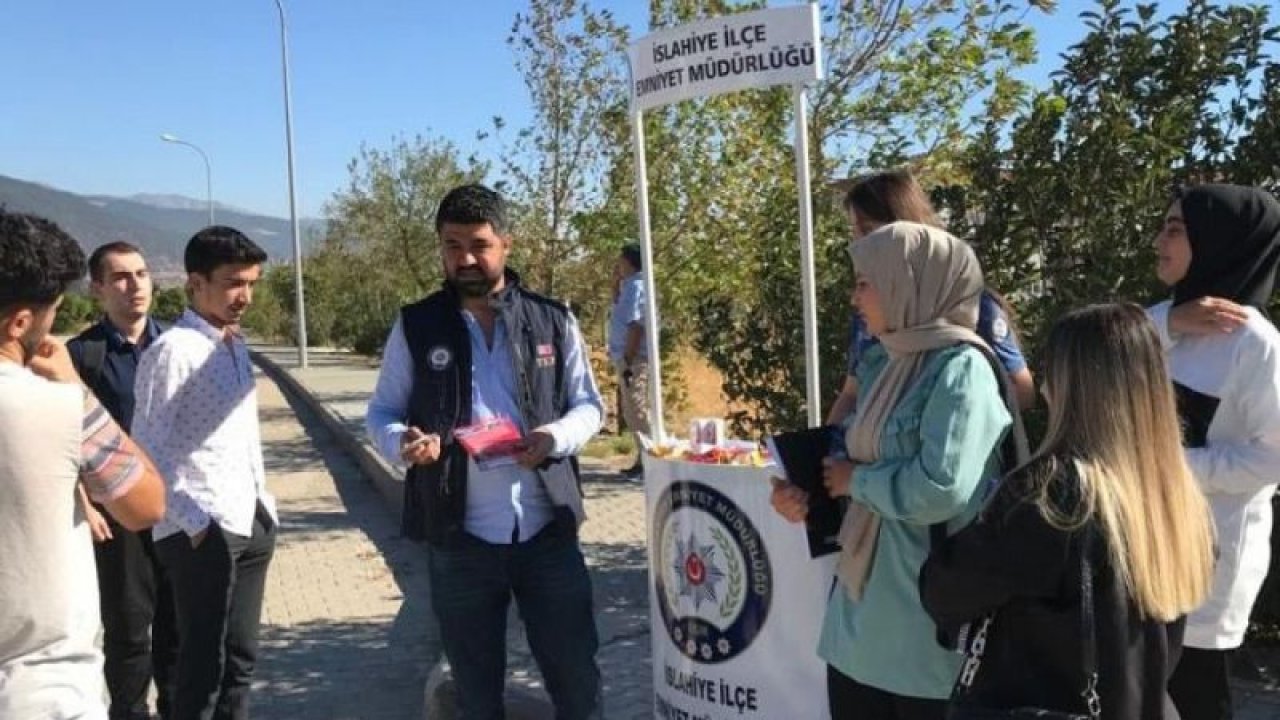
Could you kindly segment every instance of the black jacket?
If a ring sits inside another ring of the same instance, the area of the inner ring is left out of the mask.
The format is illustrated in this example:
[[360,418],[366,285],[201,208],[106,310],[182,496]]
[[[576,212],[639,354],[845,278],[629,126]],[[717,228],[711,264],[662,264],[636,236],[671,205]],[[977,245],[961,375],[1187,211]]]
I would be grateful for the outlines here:
[[[1067,532],[1050,526],[1028,495],[1026,481],[1015,475],[1004,482],[978,520],[936,547],[922,569],[920,584],[922,604],[937,624],[941,641],[953,644],[962,626],[995,610],[984,656],[965,701],[993,709],[1031,706],[1084,713],[1085,676],[1081,604],[1082,541],[1086,529]],[[1122,720],[1175,720],[1179,717],[1166,692],[1167,683],[1181,653],[1183,618],[1169,624],[1143,619],[1110,563],[1105,538],[1096,522],[1090,521],[1096,647],[1103,718]],[[1073,507],[1078,500],[1078,485],[1072,473],[1056,482],[1059,507]]]

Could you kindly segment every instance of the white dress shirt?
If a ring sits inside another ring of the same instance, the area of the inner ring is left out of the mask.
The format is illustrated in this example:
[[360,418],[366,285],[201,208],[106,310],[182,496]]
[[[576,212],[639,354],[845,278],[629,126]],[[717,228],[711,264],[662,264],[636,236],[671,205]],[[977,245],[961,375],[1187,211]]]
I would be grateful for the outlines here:
[[193,537],[215,522],[225,531],[250,538],[257,503],[261,502],[274,521],[276,514],[274,498],[266,491],[255,384],[248,351],[240,336],[216,328],[190,309],[141,356],[135,381],[134,439],[149,452],[166,483],[167,510],[164,519],[153,528],[153,536],[157,541],[181,531]]
[[[470,312],[462,311],[471,339],[472,369],[471,412],[473,423],[501,416],[511,419],[526,434],[535,429],[547,431],[554,439],[551,457],[565,457],[575,454],[599,431],[603,416],[603,404],[589,366],[576,321],[571,314],[560,351],[564,359],[566,390],[569,408],[563,417],[539,428],[525,428],[517,397],[507,329],[501,318],[496,320],[491,344],[487,342],[483,331]],[[468,486],[464,524],[465,531],[495,545],[528,540],[551,521],[553,513],[551,501],[537,473],[515,464],[484,470],[468,458]],[[376,387],[367,410],[366,430],[383,456],[393,463],[400,463],[400,439],[405,431],[414,376],[412,356],[398,319],[388,338]]]

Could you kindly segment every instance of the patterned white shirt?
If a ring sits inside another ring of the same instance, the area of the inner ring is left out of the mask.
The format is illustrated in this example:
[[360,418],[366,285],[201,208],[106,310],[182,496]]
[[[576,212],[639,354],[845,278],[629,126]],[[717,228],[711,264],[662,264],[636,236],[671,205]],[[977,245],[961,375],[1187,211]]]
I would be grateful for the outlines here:
[[262,503],[272,518],[276,518],[275,500],[266,490],[254,376],[247,348],[239,336],[216,328],[190,309],[142,355],[135,380],[135,410],[132,429],[134,438],[149,452],[166,483],[166,517],[152,529],[156,541],[181,531],[193,537],[214,521],[225,531],[249,538],[258,501]]

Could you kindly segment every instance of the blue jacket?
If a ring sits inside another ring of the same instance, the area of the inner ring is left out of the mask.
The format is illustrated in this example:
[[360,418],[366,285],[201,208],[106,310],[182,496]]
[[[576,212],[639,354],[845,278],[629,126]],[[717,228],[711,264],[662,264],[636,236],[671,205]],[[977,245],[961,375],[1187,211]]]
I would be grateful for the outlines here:
[[[982,352],[965,345],[934,351],[926,360],[919,377],[887,419],[881,442],[881,459],[855,469],[850,491],[853,500],[864,504],[881,516],[880,537],[862,601],[854,602],[840,583],[833,585],[820,639],[818,654],[830,665],[860,683],[903,696],[931,699],[947,699],[961,663],[961,656],[938,645],[934,623],[921,606],[917,579],[930,548],[930,525],[945,522],[954,532],[975,516],[989,488],[999,475],[999,444],[1013,422],[1000,394],[994,371]],[[868,350],[859,368],[859,385],[868,389],[883,370],[888,356],[879,345]]]

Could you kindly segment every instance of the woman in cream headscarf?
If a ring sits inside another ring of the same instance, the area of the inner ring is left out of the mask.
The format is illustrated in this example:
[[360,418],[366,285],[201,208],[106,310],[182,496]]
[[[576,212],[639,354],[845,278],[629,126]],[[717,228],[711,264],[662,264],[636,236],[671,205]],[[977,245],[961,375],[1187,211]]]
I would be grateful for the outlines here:
[[[856,418],[845,437],[853,473],[829,472],[828,486],[833,495],[847,495],[852,500],[841,531],[842,548],[818,650],[828,665],[828,689],[833,720],[856,716],[859,720],[941,718],[962,657],[937,645],[934,625],[921,606],[916,579],[929,550],[931,525],[962,526],[975,514],[987,488],[1000,471],[1000,443],[1016,420],[1012,389],[986,343],[974,332],[984,280],[975,255],[966,244],[938,228],[911,223],[892,223],[849,246],[858,273],[854,298],[870,329],[881,341],[862,362]],[[777,491],[773,500],[781,513],[793,519],[803,516],[804,492],[790,486]],[[1025,441],[1018,431],[1016,447],[1025,458]]]

